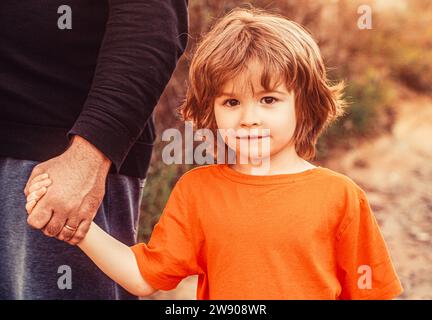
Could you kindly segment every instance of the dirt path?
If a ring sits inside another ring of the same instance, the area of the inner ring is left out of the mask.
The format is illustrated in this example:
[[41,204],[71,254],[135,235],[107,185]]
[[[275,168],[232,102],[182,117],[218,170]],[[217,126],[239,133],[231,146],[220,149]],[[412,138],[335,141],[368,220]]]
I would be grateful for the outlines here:
[[396,107],[397,116],[392,132],[368,143],[364,144],[340,158],[327,162],[326,166],[348,175],[366,191],[373,210],[379,222],[395,263],[396,268],[405,289],[401,299],[432,299],[432,97],[415,96],[411,94]]
[[[336,157],[322,165],[347,175],[355,181],[366,191],[372,208],[382,229],[397,270],[403,284],[405,291],[400,299],[432,299],[432,113],[432,97],[423,97],[407,93],[397,106],[395,123],[391,132],[376,139],[363,144],[341,156]],[[194,299],[195,294],[196,278],[192,277],[184,280],[175,291],[167,292],[161,292],[154,295],[152,299]]]

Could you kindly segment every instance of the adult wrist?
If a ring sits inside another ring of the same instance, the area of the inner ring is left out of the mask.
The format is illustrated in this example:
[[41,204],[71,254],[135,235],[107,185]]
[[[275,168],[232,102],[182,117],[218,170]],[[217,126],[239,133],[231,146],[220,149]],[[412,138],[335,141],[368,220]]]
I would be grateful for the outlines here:
[[108,171],[111,164],[111,160],[102,152],[95,146],[87,140],[82,137],[78,135],[74,135],[71,140],[70,146],[67,151],[73,153],[75,157],[79,157],[77,160],[83,161],[88,160],[104,168]]

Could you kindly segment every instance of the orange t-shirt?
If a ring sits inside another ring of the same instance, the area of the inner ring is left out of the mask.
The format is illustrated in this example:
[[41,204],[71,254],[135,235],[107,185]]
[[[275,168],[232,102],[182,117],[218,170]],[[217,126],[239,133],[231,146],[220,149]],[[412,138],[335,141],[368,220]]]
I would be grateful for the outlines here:
[[324,167],[318,167],[297,173],[266,176],[256,176],[240,173],[224,164],[202,166],[191,170],[184,174],[175,185],[159,221],[155,226],[149,244],[140,243],[131,247],[136,257],[142,275],[154,289],[169,290],[175,288],[182,279],[190,275],[198,275],[197,299],[390,299],[401,293],[402,288],[391,261],[387,248],[363,190],[348,177]]

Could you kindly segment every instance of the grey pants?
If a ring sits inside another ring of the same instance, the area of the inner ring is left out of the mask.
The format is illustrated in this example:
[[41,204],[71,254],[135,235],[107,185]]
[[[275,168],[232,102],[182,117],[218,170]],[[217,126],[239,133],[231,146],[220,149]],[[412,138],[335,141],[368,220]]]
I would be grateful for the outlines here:
[[[25,209],[25,197],[23,190],[32,169],[39,162],[0,157],[0,299],[136,299],[102,273],[93,263],[77,246],[72,246],[53,238],[46,237],[41,231],[32,229],[26,222],[27,216]],[[141,196],[145,180],[116,174],[109,174],[106,183],[106,194],[94,222],[114,237],[128,245],[134,245],[136,241]]]

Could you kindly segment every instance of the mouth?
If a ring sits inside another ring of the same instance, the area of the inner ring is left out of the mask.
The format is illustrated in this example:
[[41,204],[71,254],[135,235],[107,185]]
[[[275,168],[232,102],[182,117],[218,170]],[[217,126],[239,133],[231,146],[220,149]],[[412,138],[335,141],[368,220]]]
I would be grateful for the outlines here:
[[269,135],[265,135],[261,136],[257,135],[248,135],[246,136],[237,136],[236,139],[247,140],[257,140],[266,138],[270,137]]

